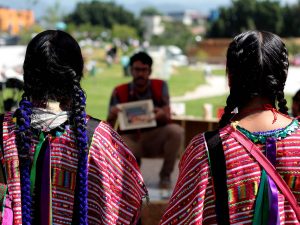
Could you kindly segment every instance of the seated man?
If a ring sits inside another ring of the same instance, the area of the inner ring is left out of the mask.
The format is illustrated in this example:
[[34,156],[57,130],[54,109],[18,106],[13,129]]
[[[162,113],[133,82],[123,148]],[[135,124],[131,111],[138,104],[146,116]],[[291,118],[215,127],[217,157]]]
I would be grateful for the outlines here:
[[116,105],[120,103],[151,99],[153,100],[155,117],[158,126],[154,128],[146,128],[127,131],[119,131],[123,139],[132,151],[138,160],[142,157],[148,157],[163,156],[164,160],[160,173],[160,181],[159,186],[162,188],[170,188],[171,184],[170,176],[173,170],[179,151],[183,144],[184,132],[183,128],[179,125],[170,123],[170,114],[169,97],[167,83],[161,80],[153,79],[148,79],[151,73],[152,59],[146,52],[139,52],[132,56],[130,59],[129,65],[133,80],[129,83],[117,86],[113,91],[110,102],[108,121],[113,127],[116,122],[119,109]]

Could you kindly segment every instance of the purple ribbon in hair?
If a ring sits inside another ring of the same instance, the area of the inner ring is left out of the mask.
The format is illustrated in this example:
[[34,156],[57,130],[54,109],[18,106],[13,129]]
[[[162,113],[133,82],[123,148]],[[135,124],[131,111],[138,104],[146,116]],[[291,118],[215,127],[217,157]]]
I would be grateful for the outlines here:
[[[269,203],[269,216],[268,225],[279,225],[280,223],[278,205],[278,191],[277,187],[272,178],[268,175],[267,176],[269,187],[268,195]],[[267,138],[266,143],[266,156],[269,161],[275,166],[276,160],[276,139],[274,138]]]
[[41,196],[40,200],[41,214],[40,218],[41,220],[41,224],[48,225],[52,224],[51,219],[51,213],[50,209],[51,203],[51,195],[50,197],[51,191],[50,192],[51,184],[50,185],[51,178],[51,174],[50,167],[51,162],[50,157],[51,157],[50,146],[49,137],[45,139],[46,144],[45,155],[44,155],[42,172],[41,183]]

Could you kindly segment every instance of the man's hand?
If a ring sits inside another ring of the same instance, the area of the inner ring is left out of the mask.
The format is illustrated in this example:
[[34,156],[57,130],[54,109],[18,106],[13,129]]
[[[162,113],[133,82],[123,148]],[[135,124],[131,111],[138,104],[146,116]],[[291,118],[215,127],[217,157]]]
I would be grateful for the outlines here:
[[113,106],[112,108],[111,106],[110,113],[111,117],[114,119],[116,119],[118,115],[119,112],[121,111],[119,107],[117,106]]
[[167,106],[161,108],[159,107],[155,107],[154,111],[155,115],[155,119],[158,121],[163,122],[167,122],[170,118],[170,108]]
[[117,106],[112,106],[110,109],[107,121],[108,121],[113,127],[116,121],[118,116],[119,111],[120,112],[121,111],[119,107]]

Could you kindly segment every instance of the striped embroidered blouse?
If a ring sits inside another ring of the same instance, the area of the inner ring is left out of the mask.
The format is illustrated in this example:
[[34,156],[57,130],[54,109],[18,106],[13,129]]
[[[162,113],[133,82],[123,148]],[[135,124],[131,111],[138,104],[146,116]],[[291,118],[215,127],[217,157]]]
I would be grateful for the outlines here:
[[[173,193],[168,206],[161,220],[160,225],[173,224],[204,225],[217,224],[216,218],[214,190],[210,170],[206,144],[203,134],[198,134],[190,143],[180,162],[179,167],[180,171],[176,186]],[[256,197],[257,195],[262,170],[260,166],[241,144],[227,135],[223,128],[220,132],[226,163],[228,202],[230,218],[230,224],[235,225],[241,225],[252,224]],[[296,129],[284,138],[277,141],[276,169],[280,173],[291,189],[300,204],[300,130],[298,125]],[[297,219],[293,210],[282,194],[278,192],[278,204],[280,224],[300,224]],[[264,150],[264,145],[256,144],[263,152]]]
[[[101,122],[95,130],[89,151],[88,164],[88,224],[134,224],[137,220],[139,215],[143,197],[147,196],[147,191],[134,157],[119,136],[106,122]],[[72,220],[76,173],[78,155],[75,146],[75,137],[73,132],[70,128],[66,128],[65,132],[60,137],[54,137],[50,139],[51,154],[52,186],[52,208],[53,224],[71,224]],[[5,165],[7,172],[9,195],[12,199],[13,216],[15,225],[22,224],[21,212],[20,183],[17,149],[15,143],[15,124],[10,113],[4,117],[3,130],[3,139],[4,157],[1,157],[3,165]],[[33,157],[35,147],[39,140],[33,140],[31,155]]]

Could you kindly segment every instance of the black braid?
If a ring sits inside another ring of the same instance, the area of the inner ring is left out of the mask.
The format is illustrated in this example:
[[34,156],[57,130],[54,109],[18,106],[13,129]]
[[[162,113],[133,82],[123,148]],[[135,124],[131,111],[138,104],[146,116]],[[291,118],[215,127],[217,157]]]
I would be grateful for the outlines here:
[[219,122],[219,126],[220,128],[225,127],[228,123],[229,125],[230,120],[233,116],[232,112],[236,106],[233,101],[231,96],[230,94],[227,98],[226,104],[227,104],[224,109],[224,113],[221,118]]
[[281,56],[282,56],[280,61],[281,61],[282,66],[283,70],[283,74],[282,76],[284,81],[283,85],[282,90],[278,91],[277,95],[278,107],[280,112],[288,115],[288,111],[287,102],[285,98],[283,90],[284,88],[285,81],[287,77],[289,64],[288,56],[288,52],[285,45],[284,46],[283,51]]
[[278,107],[280,112],[284,114],[288,115],[288,111],[287,102],[284,96],[284,92],[283,91],[279,91],[277,94]]
[[243,107],[252,98],[259,95],[261,88],[261,86],[257,84],[261,83],[261,59],[259,49],[258,51],[260,45],[257,39],[248,39],[246,34],[237,36],[229,46],[227,53],[227,72],[229,76],[229,80],[231,85],[231,91],[230,89],[231,96],[239,107]]
[[275,108],[277,99],[279,110],[284,113],[287,113],[286,101],[284,97],[283,91],[287,76],[288,65],[288,54],[284,44],[277,35],[263,31],[247,31],[235,37],[233,41],[230,44],[227,53],[227,72],[229,76],[231,97],[238,107],[242,108],[248,104],[255,97],[266,97]]

